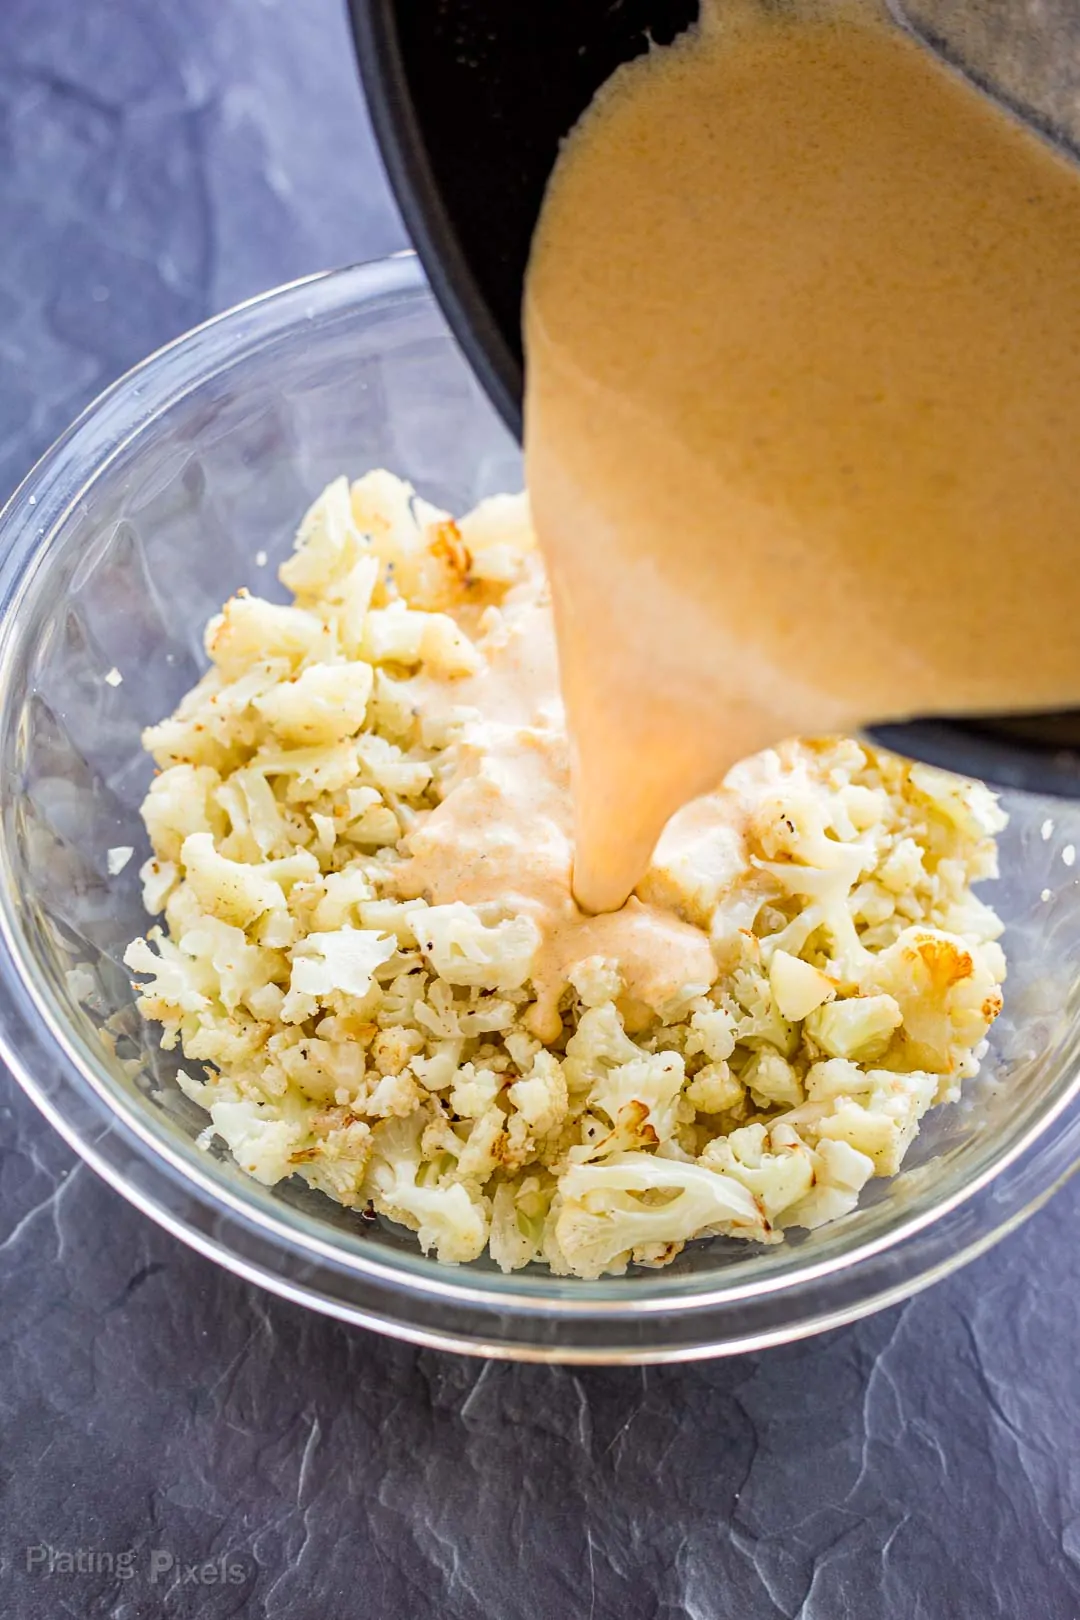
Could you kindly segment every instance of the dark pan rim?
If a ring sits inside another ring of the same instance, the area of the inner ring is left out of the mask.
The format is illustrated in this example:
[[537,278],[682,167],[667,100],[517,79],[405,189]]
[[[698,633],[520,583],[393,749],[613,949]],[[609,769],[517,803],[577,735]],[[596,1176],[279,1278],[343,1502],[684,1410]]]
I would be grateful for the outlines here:
[[349,0],[350,17],[361,77],[379,146],[394,195],[433,291],[464,354],[505,424],[520,442],[522,435],[523,373],[505,341],[476,282],[445,209],[425,149],[402,56],[393,0]]

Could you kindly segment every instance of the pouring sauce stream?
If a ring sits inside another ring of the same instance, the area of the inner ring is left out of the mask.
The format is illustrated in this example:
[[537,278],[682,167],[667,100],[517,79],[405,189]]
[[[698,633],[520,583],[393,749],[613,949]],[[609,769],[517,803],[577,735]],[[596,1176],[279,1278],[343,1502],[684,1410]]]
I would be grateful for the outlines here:
[[527,479],[553,591],[562,685],[572,734],[576,821],[575,898],[590,912],[615,910],[633,889],[669,816],[717,784],[735,761],[789,735],[855,730],[871,719],[1080,705],[1080,176],[1066,158],[952,71],[870,2],[767,11],[746,1],[707,14],[699,30],[618,70],[566,142],[549,187],[533,247],[525,298]]

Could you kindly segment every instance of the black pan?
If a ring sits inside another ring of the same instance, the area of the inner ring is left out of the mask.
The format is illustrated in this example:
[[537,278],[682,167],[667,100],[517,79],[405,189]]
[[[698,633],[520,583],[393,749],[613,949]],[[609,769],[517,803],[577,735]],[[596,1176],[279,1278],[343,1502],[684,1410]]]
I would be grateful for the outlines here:
[[560,141],[617,65],[645,51],[650,37],[665,44],[697,18],[698,0],[350,0],[360,67],[375,128],[399,205],[430,282],[465,353],[508,426],[520,437],[523,383],[519,311],[530,240]]
[[[697,18],[699,0],[350,0],[354,38],[373,122],[395,194],[427,275],[459,343],[501,416],[520,439],[522,423],[523,370],[520,325],[521,298],[530,240],[559,143],[615,67],[656,43],[668,43]],[[903,753],[1005,786],[1080,798],[1080,713],[1070,712],[961,721],[936,719],[869,728],[876,740]]]

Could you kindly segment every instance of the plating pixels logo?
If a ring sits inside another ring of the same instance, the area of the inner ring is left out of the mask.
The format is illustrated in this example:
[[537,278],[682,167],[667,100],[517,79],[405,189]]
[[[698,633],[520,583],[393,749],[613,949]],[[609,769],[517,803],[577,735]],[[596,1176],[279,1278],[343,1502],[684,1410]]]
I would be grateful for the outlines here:
[[166,1548],[151,1548],[144,1554],[134,1547],[119,1550],[85,1547],[65,1548],[42,1542],[25,1547],[23,1561],[24,1572],[40,1577],[103,1576],[126,1582],[141,1572],[151,1586],[184,1585],[206,1587],[241,1584],[250,1573],[243,1562],[225,1552],[211,1560],[189,1562]]

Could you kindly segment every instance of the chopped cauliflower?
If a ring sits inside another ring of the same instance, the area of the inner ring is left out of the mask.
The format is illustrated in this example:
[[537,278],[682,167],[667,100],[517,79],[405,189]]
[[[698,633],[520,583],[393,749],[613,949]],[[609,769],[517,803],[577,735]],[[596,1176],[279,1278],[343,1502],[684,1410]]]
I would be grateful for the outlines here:
[[[535,1263],[582,1279],[671,1262],[686,1243],[719,1235],[765,1245],[851,1213],[871,1176],[895,1176],[927,1110],[955,1098],[980,1065],[1005,976],[998,917],[971,887],[994,876],[1002,811],[986,788],[847,739],[796,740],[740,764],[721,787],[672,819],[637,893],[615,917],[583,918],[572,903],[569,755],[555,678],[547,592],[523,497],[494,497],[457,522],[385,471],[337,481],[309,509],[281,575],[292,606],[238,593],[206,629],[207,674],[144,742],[159,768],[142,809],[152,853],[140,868],[146,909],[162,919],[126,951],[142,1012],[191,1066],[177,1081],[240,1167],[267,1186],[296,1175],[329,1198],[411,1229],[422,1249],[451,1264],[489,1255],[506,1272]],[[551,671],[523,722],[518,680],[535,669]]]
[[490,1218],[482,1196],[461,1180],[447,1180],[423,1159],[420,1138],[424,1115],[417,1109],[408,1119],[387,1121],[373,1132],[370,1184],[388,1216],[413,1229],[424,1252],[433,1249],[445,1261],[467,1261],[477,1258],[486,1245]]
[[324,933],[311,932],[293,951],[290,990],[324,1001],[336,993],[362,1000],[371,988],[375,971],[390,959],[396,948],[395,941],[368,930],[358,930],[344,924],[339,929]]
[[335,744],[356,734],[363,723],[374,680],[372,668],[361,661],[334,665],[314,664],[291,680],[279,683],[254,701],[254,705],[278,737],[288,745]]
[[741,1183],[700,1164],[679,1162],[642,1152],[616,1152],[599,1164],[574,1165],[562,1175],[552,1213],[547,1254],[553,1270],[590,1278],[608,1272],[623,1273],[635,1251],[652,1250],[647,1263],[656,1264],[658,1245],[666,1263],[692,1238],[720,1233],[765,1242],[775,1238],[752,1194]]
[[528,979],[536,950],[540,942],[536,925],[527,917],[508,918],[490,926],[485,925],[473,909],[461,901],[446,905],[426,907],[414,922],[420,947],[435,972],[449,984],[478,986],[493,990],[518,988]]

